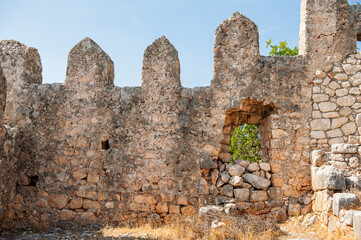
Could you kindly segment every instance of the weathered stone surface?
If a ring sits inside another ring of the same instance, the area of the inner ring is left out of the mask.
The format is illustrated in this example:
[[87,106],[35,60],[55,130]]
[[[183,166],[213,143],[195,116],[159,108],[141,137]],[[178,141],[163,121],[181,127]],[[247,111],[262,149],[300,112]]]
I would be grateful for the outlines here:
[[250,195],[250,201],[253,202],[261,202],[266,201],[268,200],[268,196],[266,191],[252,191]]
[[339,73],[335,75],[334,78],[336,80],[340,81],[344,81],[348,79],[348,75],[344,73]]
[[356,98],[353,96],[348,96],[350,95],[346,96],[345,96],[337,99],[336,102],[339,106],[343,107],[347,107],[351,106],[356,102]]
[[343,222],[349,226],[353,226],[353,210],[348,210],[350,211],[347,211],[344,213],[342,219],[341,217],[342,222]]
[[83,200],[82,198],[73,198],[70,202],[68,206],[69,208],[73,209],[77,209],[82,208]]
[[227,215],[235,215],[237,210],[237,205],[233,203],[229,203],[225,205],[224,210]]
[[193,215],[195,211],[195,208],[192,206],[185,206],[181,208],[181,214],[191,216],[189,215]]
[[313,190],[322,190],[329,189],[334,190],[341,189],[345,189],[346,186],[345,179],[343,172],[336,168],[332,166],[324,166],[320,167],[311,167],[312,185]]
[[270,187],[267,192],[269,197],[271,200],[276,199],[282,199],[283,197],[283,190],[281,188],[277,187]]
[[265,171],[268,172],[266,171],[271,171],[271,165],[268,163],[259,163],[259,165],[260,169]]
[[318,212],[329,213],[332,209],[332,202],[333,200],[332,195],[332,191],[330,190],[322,190],[324,191],[319,191],[315,192],[314,199],[312,206],[313,211]]
[[114,83],[114,66],[113,62],[110,58],[94,41],[89,38],[85,38],[77,44],[70,52],[68,58],[68,63],[65,84],[88,84],[96,86],[112,86]]
[[313,101],[317,103],[318,102],[322,102],[327,101],[329,100],[329,96],[325,94],[313,94]]
[[168,211],[168,204],[165,202],[159,202],[156,206],[156,212],[159,213],[167,213]]
[[345,71],[348,75],[352,75],[356,73],[361,70],[361,66],[359,65],[347,64],[343,64],[342,66]]
[[98,209],[100,208],[100,204],[96,201],[92,201],[92,200],[87,199],[83,201],[83,208],[86,209]]
[[356,123],[357,127],[361,127],[361,114],[357,114],[356,117]]
[[267,179],[251,174],[243,174],[242,177],[244,181],[249,183],[253,186],[258,189],[261,189],[266,190],[270,185],[271,183],[272,182]]
[[348,189],[354,188],[361,189],[361,180],[354,176],[350,176],[352,177],[347,177],[345,178],[347,190]]
[[188,201],[186,197],[184,196],[179,196],[177,199],[177,204],[180,205],[188,205]]
[[3,72],[1,66],[0,67],[0,122],[1,126],[3,124],[3,120],[5,108],[6,102],[6,90],[7,92],[6,85],[6,80],[3,74]]
[[331,128],[334,129],[341,127],[343,125],[348,122],[348,118],[344,117],[339,117],[341,118],[333,119],[332,122]]
[[229,184],[227,184],[221,188],[220,193],[222,195],[230,197],[233,197],[233,186]]
[[339,212],[341,209],[345,209],[348,210],[352,207],[357,207],[360,205],[360,201],[355,194],[349,193],[335,193],[333,196],[333,213],[335,216],[339,216]]
[[326,137],[326,135],[324,131],[311,131],[310,134],[311,137],[315,139],[322,139]]
[[[30,226],[33,221],[48,219],[50,226],[55,226],[61,215],[75,223],[111,221],[147,221],[158,224],[170,220],[169,214],[191,214],[200,203],[214,201],[223,205],[235,201],[241,212],[269,212],[277,219],[285,219],[287,208],[290,214],[304,214],[310,210],[309,153],[316,149],[328,150],[331,143],[348,141],[359,136],[351,126],[360,110],[359,85],[351,86],[355,82],[353,66],[361,65],[360,57],[346,55],[355,52],[355,31],[348,5],[332,0],[331,2],[303,1],[300,42],[301,57],[264,57],[259,54],[259,36],[256,24],[238,12],[217,27],[214,50],[214,74],[210,87],[185,88],[181,86],[178,53],[165,37],[159,38],[145,50],[141,87],[113,87],[113,65],[109,57],[90,39],[84,39],[70,52],[66,84],[41,84],[41,65],[35,50],[11,41],[0,44],[0,67],[10,87],[5,114],[5,127],[0,127],[0,222],[23,223]],[[258,125],[262,140],[262,161],[271,163],[271,174],[268,166],[253,170],[245,161],[235,161],[235,165],[250,169],[249,182],[238,186],[240,181],[232,181],[228,171],[233,171],[228,147],[233,129],[245,123]],[[53,193],[63,193],[68,199],[65,204],[50,204]],[[328,164],[356,166],[352,156],[346,155],[343,161],[330,160]],[[252,204],[246,194],[256,189],[264,190],[260,197],[252,197]],[[347,120],[338,127],[332,129],[331,122],[341,116]],[[272,201],[261,201],[268,194]],[[269,190],[270,178],[273,185]],[[238,202],[237,198],[246,202]]]
[[343,135],[343,134],[340,129],[333,129],[335,130],[331,130],[327,132],[326,131],[327,137],[333,138],[340,137],[344,136]]
[[350,135],[355,133],[356,131],[356,126],[354,122],[350,122],[341,127],[341,129],[345,136],[346,135]]
[[243,180],[242,177],[238,176],[234,176],[230,179],[229,183],[234,186],[237,187],[242,185],[243,184]]
[[211,157],[207,156],[203,156],[200,160],[200,165],[201,169],[210,169],[217,168],[217,166],[216,162],[213,161]]
[[232,166],[231,166],[229,170],[229,174],[232,176],[241,176],[244,172],[245,170],[246,169],[239,165],[234,165]]
[[224,208],[220,206],[211,205],[209,206],[204,206],[199,209],[199,215],[205,216],[209,216],[220,215],[223,213],[224,213]]
[[361,239],[361,211],[353,211],[353,228],[355,239]]
[[180,206],[178,205],[170,205],[169,208],[169,213],[172,214],[179,214],[180,212]]
[[316,166],[315,167],[321,166],[324,161],[325,156],[326,157],[323,151],[319,150],[314,150],[311,155],[311,162],[312,166]]
[[252,163],[247,167],[247,171],[252,172],[258,171],[260,169],[258,164],[256,163]]
[[358,145],[350,144],[333,144],[331,147],[332,154],[333,153],[357,153],[358,149]]
[[222,182],[226,183],[229,182],[229,181],[231,177],[228,172],[222,172],[221,174],[221,178]]
[[49,195],[48,204],[50,207],[59,208],[57,209],[62,209],[67,205],[68,201],[68,196],[64,194],[51,194],[52,195]]
[[349,80],[352,85],[352,86],[356,86],[361,84],[361,73],[359,72],[357,73],[353,76],[349,79],[351,80]]
[[249,165],[250,163],[248,161],[244,160],[236,160],[235,163],[239,165],[240,165],[246,169]]
[[250,191],[249,189],[245,188],[238,188],[240,189],[235,189],[234,191],[234,195],[237,201],[242,202],[247,202],[249,201]]
[[310,126],[311,124],[311,129],[314,130],[329,130],[331,125],[330,120],[328,119],[318,119],[311,121]]

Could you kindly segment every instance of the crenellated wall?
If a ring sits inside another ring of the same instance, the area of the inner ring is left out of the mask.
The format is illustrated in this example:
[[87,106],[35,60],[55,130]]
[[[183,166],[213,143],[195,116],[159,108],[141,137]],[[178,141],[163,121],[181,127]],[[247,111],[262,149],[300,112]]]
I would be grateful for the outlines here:
[[[114,69],[112,59],[90,38],[83,39],[69,53],[65,84],[42,84],[40,57],[36,50],[13,40],[0,42],[0,84],[7,84],[7,91],[0,85],[0,119],[7,94],[3,125],[1,131],[0,194],[0,221],[3,228],[16,225],[46,227],[129,221],[160,223],[169,221],[176,214],[191,215],[201,206],[214,204],[225,206],[230,203],[237,214],[252,213],[273,217],[282,221],[289,215],[305,214],[311,211],[310,152],[316,146],[309,122],[314,119],[313,112],[316,83],[314,77],[336,56],[340,59],[356,51],[356,9],[350,10],[346,1],[326,0],[321,2],[304,0],[302,4],[300,38],[301,56],[265,57],[259,55],[258,27],[248,18],[237,12],[216,28],[214,52],[214,74],[210,87],[186,88],[181,85],[179,60],[177,51],[165,37],[159,38],[145,50],[142,71],[142,87],[121,88],[114,86]],[[240,160],[231,165],[227,145],[235,127],[245,123],[258,125],[262,136],[263,164],[250,167]],[[227,174],[232,175],[233,180],[225,178]],[[327,18],[332,24],[326,23]]]

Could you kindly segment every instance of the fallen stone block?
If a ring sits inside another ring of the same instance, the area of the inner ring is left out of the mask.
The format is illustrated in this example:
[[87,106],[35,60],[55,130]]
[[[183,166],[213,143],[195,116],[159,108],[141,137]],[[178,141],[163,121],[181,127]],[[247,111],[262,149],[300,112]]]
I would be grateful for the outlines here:
[[224,206],[224,210],[227,215],[235,215],[237,210],[237,205],[233,203],[229,203]]
[[224,208],[220,206],[208,205],[210,206],[204,206],[199,209],[199,215],[204,216],[216,215],[220,215],[224,213]]

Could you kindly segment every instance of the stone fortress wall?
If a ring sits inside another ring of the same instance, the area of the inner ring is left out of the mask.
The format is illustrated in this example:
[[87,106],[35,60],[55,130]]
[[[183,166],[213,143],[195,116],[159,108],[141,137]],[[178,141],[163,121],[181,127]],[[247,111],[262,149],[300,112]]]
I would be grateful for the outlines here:
[[[128,220],[154,223],[167,222],[176,214],[193,215],[202,205],[222,205],[230,212],[264,214],[281,221],[289,215],[305,214],[312,210],[312,190],[310,180],[310,154],[313,149],[324,149],[337,142],[358,141],[359,80],[359,55],[355,55],[357,37],[361,31],[358,8],[349,6],[346,0],[303,0],[301,4],[300,56],[266,57],[259,55],[259,39],[257,26],[248,18],[237,12],[217,27],[215,35],[213,79],[209,87],[186,88],[181,86],[179,61],[177,51],[165,37],[159,38],[145,50],[142,71],[142,87],[114,87],[114,71],[112,59],[90,38],[83,39],[69,53],[66,78],[64,84],[42,84],[41,63],[37,50],[12,40],[3,40],[0,44],[0,129],[0,222],[2,227],[23,226],[48,227],[58,225],[88,224],[105,222],[114,223]],[[231,166],[228,145],[234,128],[245,123],[258,125],[262,136],[263,163],[249,165],[242,160]]]

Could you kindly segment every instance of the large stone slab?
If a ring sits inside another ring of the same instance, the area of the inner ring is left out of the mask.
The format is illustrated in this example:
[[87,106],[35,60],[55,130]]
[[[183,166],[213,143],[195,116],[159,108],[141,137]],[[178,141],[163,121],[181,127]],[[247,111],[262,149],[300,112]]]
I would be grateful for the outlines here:
[[244,181],[249,183],[256,188],[259,189],[267,190],[271,183],[268,179],[262,178],[262,177],[251,174],[243,174],[242,176]]
[[327,165],[329,166],[315,167],[311,167],[312,187],[314,191],[329,189],[331,190],[344,189],[346,188],[346,184],[344,175],[342,171],[332,166]]
[[333,144],[331,147],[331,152],[334,153],[357,153],[358,149],[358,145],[352,144]]
[[353,227],[354,235],[356,240],[361,240],[361,211],[353,211]]
[[351,193],[335,193],[333,196],[333,214],[336,216],[338,216],[341,209],[345,209],[347,210],[351,208],[354,208],[360,205],[360,201],[356,195]]

